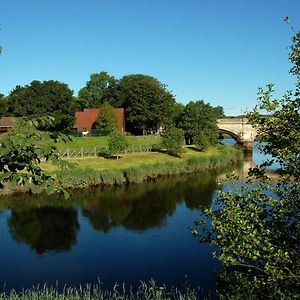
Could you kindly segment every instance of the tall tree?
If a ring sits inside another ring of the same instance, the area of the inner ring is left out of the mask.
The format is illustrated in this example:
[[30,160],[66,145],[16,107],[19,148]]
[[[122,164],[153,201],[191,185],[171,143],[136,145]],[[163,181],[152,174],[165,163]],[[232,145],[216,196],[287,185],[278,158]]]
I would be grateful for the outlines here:
[[187,104],[182,114],[181,120],[178,125],[184,130],[185,137],[187,144],[191,144],[195,141],[197,136],[197,140],[199,143],[199,134],[200,132],[207,137],[208,144],[213,145],[217,143],[218,136],[217,133],[217,127],[215,114],[214,109],[210,104],[206,104],[202,99],[197,101],[192,101]]
[[99,115],[96,121],[94,126],[95,128],[104,129],[108,131],[108,132],[112,132],[117,129],[117,117],[116,112],[114,107],[112,106],[107,102],[106,102],[100,106],[100,110]]
[[218,107],[213,107],[214,114],[217,119],[220,118],[224,118],[225,116],[224,112],[224,108],[221,106],[216,106]]
[[7,101],[6,97],[2,94],[0,92],[0,117],[5,116],[7,113]]
[[115,107],[121,107],[121,106],[116,97],[117,95],[118,87],[117,80],[112,76],[111,76],[106,72],[102,72],[98,73],[90,74],[90,80],[86,82],[86,86],[79,90],[78,95],[78,102],[81,109],[88,108],[97,108],[105,102],[108,102]]
[[[300,281],[300,120],[300,31],[293,36],[293,42],[289,59],[294,64],[290,72],[297,77],[296,88],[294,92],[289,92],[281,99],[272,99],[273,85],[268,85],[266,89],[259,88],[259,104],[253,112],[248,116],[252,125],[257,127],[259,140],[265,142],[260,145],[263,152],[272,156],[271,161],[266,161],[258,168],[250,170],[248,181],[242,188],[229,193],[225,192],[219,194],[214,209],[206,209],[202,214],[209,220],[201,219],[195,223],[201,227],[200,231],[193,230],[194,234],[203,242],[209,243],[217,247],[216,256],[223,264],[223,270],[221,274],[224,289],[219,296],[224,299],[299,299]],[[280,165],[278,182],[270,181],[263,170],[274,161]],[[212,227],[206,227],[208,221]],[[259,184],[256,178],[260,179]]]
[[34,81],[29,85],[23,86],[25,87],[18,86],[11,92],[8,98],[9,101],[8,108],[9,113],[17,117],[28,117],[32,118],[37,117],[41,117],[46,115],[55,117],[55,120],[49,128],[51,130],[62,130],[73,127],[75,108],[73,98],[73,93],[66,84],[56,81],[50,80],[48,81]]
[[129,131],[138,132],[136,133],[144,132],[148,130],[157,130],[160,126],[164,126],[171,121],[173,108],[175,104],[174,96],[168,91],[165,85],[159,82],[156,78],[147,75],[137,74],[125,76],[120,80],[119,87],[119,98],[125,109],[126,117],[126,127]]

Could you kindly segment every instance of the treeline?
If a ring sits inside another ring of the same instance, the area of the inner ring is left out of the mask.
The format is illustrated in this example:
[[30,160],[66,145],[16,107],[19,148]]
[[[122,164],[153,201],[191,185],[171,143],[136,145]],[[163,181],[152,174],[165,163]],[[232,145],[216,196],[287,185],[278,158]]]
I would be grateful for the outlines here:
[[[186,141],[192,143],[196,132],[202,131],[202,133],[216,136],[216,118],[223,117],[224,113],[222,106],[213,107],[202,100],[189,102],[186,106],[176,102],[175,97],[167,88],[167,86],[154,77],[141,74],[126,75],[119,80],[105,72],[101,72],[91,75],[85,87],[81,88],[76,97],[67,84],[55,80],[43,81],[33,81],[29,84],[24,86],[17,86],[8,96],[0,95],[0,116],[31,117],[38,117],[46,115],[54,116],[55,120],[49,130],[60,131],[73,128],[75,111],[82,110],[86,108],[99,108],[105,104],[117,108],[125,108],[126,131],[135,134],[155,133],[161,128],[173,126],[183,129]],[[213,136],[209,140],[214,140]]]

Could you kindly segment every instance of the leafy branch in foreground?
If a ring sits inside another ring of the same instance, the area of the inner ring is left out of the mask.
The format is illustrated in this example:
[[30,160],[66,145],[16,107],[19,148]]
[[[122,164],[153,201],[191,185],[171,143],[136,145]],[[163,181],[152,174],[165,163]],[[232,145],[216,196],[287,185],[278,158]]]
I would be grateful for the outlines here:
[[[220,274],[220,299],[300,299],[300,293],[300,162],[300,94],[299,90],[300,86],[300,32],[294,35],[291,49],[290,60],[294,65],[290,72],[297,76],[296,90],[287,92],[280,100],[272,100],[273,85],[268,85],[266,90],[260,88],[258,94],[260,103],[248,117],[253,126],[257,127],[259,140],[263,142],[260,147],[263,152],[272,156],[272,160],[264,162],[259,168],[250,170],[248,183],[239,189],[234,189],[230,192],[220,192],[213,207],[203,211],[200,219],[195,222],[197,229],[193,228],[192,233],[202,242],[208,243],[217,247],[215,254],[222,264],[222,270]],[[275,160],[280,166],[279,172],[280,176],[276,184],[268,179],[263,170]],[[261,181],[256,181],[259,176]]]
[[42,117],[29,120],[25,118],[15,119],[15,126],[6,134],[2,136],[0,141],[1,145],[0,152],[0,188],[3,189],[5,183],[10,182],[14,184],[26,186],[30,188],[35,187],[50,193],[60,190],[54,178],[43,170],[40,165],[41,161],[50,161],[54,164],[66,168],[67,162],[60,160],[59,154],[55,146],[55,143],[60,140],[65,140],[66,138],[58,134],[52,134],[47,132],[39,131],[37,128],[46,126],[54,120],[50,117]]

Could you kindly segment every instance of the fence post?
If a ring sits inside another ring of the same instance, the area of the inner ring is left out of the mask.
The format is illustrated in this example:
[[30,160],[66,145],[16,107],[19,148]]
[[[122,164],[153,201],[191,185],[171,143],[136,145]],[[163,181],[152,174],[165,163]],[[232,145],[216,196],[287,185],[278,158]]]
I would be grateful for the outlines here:
[[81,146],[81,156],[83,159],[83,148]]
[[69,159],[70,155],[70,150],[71,149],[67,148],[67,156]]

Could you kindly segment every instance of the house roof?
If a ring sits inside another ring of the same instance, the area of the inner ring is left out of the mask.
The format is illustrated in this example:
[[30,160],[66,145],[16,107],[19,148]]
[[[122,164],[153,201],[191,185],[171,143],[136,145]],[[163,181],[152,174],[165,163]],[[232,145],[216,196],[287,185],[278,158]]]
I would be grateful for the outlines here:
[[0,122],[0,127],[12,128],[14,125],[13,118],[11,117],[1,117]]
[[[78,112],[75,113],[75,121],[74,128],[81,131],[86,130],[91,130],[93,126],[93,125],[96,121],[100,111],[100,109],[96,108],[93,108],[89,109],[84,109],[84,111]],[[123,131],[125,131],[124,110],[123,108],[115,108],[117,119],[118,130]]]
[[87,130],[91,129],[93,125],[97,119],[98,115],[100,110],[96,108],[92,109],[85,109],[84,111],[78,112],[75,113],[75,123],[74,128],[76,128],[80,130]]

